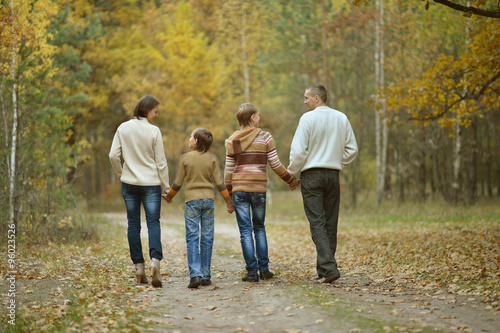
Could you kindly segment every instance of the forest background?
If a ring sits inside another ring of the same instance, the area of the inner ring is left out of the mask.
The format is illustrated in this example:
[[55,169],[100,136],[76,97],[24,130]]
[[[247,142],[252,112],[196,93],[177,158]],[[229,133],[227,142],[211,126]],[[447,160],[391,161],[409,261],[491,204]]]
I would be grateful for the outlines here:
[[[19,239],[43,241],[58,235],[56,231],[87,230],[86,212],[89,206],[120,200],[119,183],[109,163],[108,154],[113,135],[120,124],[130,118],[136,102],[145,94],[153,94],[161,101],[158,125],[162,131],[172,180],[175,175],[178,157],[188,150],[188,138],[193,129],[201,126],[211,130],[215,139],[212,150],[224,165],[224,141],[238,126],[234,115],[242,102],[252,102],[261,109],[261,126],[273,134],[283,164],[288,165],[289,147],[299,118],[306,110],[302,103],[304,90],[309,84],[320,82],[328,87],[330,106],[345,113],[351,121],[360,151],[355,163],[342,172],[343,205],[353,207],[367,202],[442,201],[452,205],[473,205],[480,201],[498,202],[500,183],[500,25],[496,1],[454,1],[461,5],[479,8],[492,15],[475,15],[430,1],[269,0],[265,1],[210,0],[154,1],[110,0],[35,0],[1,0],[0,19],[0,94],[2,135],[0,141],[0,226],[4,231],[9,223],[16,225]],[[270,176],[271,191],[286,189],[286,185]]]

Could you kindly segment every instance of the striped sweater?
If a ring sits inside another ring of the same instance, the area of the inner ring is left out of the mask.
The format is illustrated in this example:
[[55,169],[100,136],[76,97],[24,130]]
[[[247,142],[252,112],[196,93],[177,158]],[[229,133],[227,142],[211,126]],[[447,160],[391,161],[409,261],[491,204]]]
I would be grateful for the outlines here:
[[225,142],[226,150],[226,159],[224,179],[227,189],[231,193],[239,191],[250,192],[267,192],[267,166],[268,162],[273,171],[288,184],[292,183],[294,179],[280,162],[276,149],[275,143],[271,134],[258,128],[251,128],[234,132]]

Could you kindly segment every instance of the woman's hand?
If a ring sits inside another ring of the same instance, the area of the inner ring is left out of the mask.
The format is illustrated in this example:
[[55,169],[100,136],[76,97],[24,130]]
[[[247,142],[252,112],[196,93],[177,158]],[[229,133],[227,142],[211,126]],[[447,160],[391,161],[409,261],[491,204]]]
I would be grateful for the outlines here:
[[170,198],[169,200],[168,195],[167,193],[163,193],[162,196],[162,197],[166,202],[170,204],[171,203],[172,203],[173,198]]

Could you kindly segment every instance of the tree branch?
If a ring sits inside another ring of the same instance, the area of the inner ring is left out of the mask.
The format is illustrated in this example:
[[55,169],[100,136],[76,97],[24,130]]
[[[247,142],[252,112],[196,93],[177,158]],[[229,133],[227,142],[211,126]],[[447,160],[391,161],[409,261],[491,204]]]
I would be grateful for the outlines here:
[[[458,103],[462,101],[469,100],[479,100],[485,93],[488,88],[490,88],[494,91],[498,93],[496,90],[490,87],[492,83],[496,82],[500,77],[500,70],[496,74],[491,77],[488,81],[483,84],[481,88],[477,93],[473,94],[468,93],[463,96],[456,91],[454,92],[459,98],[454,101],[450,104],[445,106],[442,111],[433,116],[423,117],[411,117],[407,119],[411,120],[423,121],[428,120],[436,120],[442,117]],[[476,88],[473,89],[476,90]]]
[[450,105],[446,105],[441,112],[440,112],[433,116],[423,117],[410,117],[409,120],[426,121],[432,120],[436,120],[442,117],[455,105],[465,99],[459,95],[462,98],[460,98],[456,100],[452,103]]
[[[468,6],[464,6],[448,0],[432,0],[435,2],[443,5],[453,9],[459,11],[485,17],[496,18],[500,18],[500,10],[484,10],[476,7]],[[426,9],[428,8],[429,0],[427,0]]]
[[494,76],[483,85],[480,91],[479,91],[475,94],[471,95],[470,99],[476,99],[476,100],[483,95],[490,85],[500,78],[500,71],[498,71]]

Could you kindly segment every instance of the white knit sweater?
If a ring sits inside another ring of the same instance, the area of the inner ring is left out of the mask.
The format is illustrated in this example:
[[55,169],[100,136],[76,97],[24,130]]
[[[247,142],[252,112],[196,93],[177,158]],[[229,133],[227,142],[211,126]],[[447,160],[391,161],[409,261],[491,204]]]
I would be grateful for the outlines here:
[[320,106],[313,110],[305,113],[301,118],[292,141],[290,155],[288,170],[291,175],[299,177],[301,172],[313,168],[322,168],[339,170],[353,162],[358,152],[357,143],[350,123],[346,115],[339,111],[330,108],[326,106]]
[[170,188],[169,184],[168,167],[165,155],[161,131],[157,126],[150,124],[147,118],[139,117],[130,120],[121,124],[116,131],[109,154],[109,158],[113,168],[120,178],[121,182],[132,185],[149,186],[161,185],[163,191],[168,191]]

